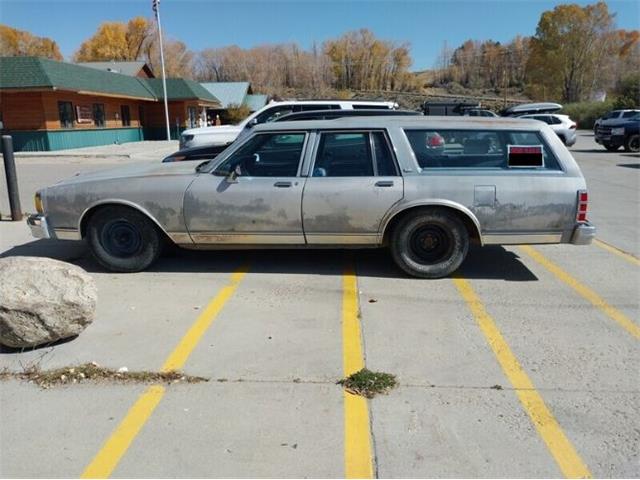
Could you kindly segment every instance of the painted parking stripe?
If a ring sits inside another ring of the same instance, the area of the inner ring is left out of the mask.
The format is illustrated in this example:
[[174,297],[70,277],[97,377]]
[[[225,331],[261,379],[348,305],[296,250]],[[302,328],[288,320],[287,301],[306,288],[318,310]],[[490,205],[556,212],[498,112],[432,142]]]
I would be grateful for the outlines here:
[[[116,467],[167,391],[163,385],[152,385],[140,396],[91,462],[82,473],[81,478],[108,478]],[[162,371],[176,370],[182,368],[189,356],[197,345],[202,336],[213,322],[225,304],[231,297],[248,270],[245,265],[233,273],[228,284],[223,287],[198,317],[167,359],[162,367]]]
[[640,259],[639,259],[633,255],[618,248],[603,241],[596,239],[593,243],[597,246],[624,259],[629,262],[637,266],[640,266]]
[[520,250],[549,271],[557,278],[570,287],[577,293],[596,307],[606,315],[613,320],[635,338],[640,340],[640,326],[637,325],[621,311],[609,304],[594,291],[580,282],[562,269],[557,265],[549,260],[537,250],[530,246],[520,246]]
[[[371,437],[369,414],[367,400],[363,397],[344,392],[344,446],[345,478],[373,478],[373,473]],[[358,294],[356,277],[352,267],[348,267],[343,274],[342,335],[343,333],[343,372],[346,377],[364,368],[364,361],[358,303]]]
[[492,318],[488,313],[468,281],[460,278],[454,278],[454,282],[458,290],[466,302],[506,376],[513,387],[524,409],[540,435],[564,476],[568,478],[591,478],[591,473],[567,437],[531,381],[507,343]]

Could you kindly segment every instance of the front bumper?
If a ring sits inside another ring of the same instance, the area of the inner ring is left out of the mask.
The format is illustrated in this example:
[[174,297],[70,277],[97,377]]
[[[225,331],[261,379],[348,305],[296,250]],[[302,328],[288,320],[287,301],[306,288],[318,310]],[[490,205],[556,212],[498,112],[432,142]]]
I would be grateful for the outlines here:
[[51,232],[45,216],[41,214],[33,214],[29,215],[26,221],[30,229],[32,234],[35,238],[39,238],[48,239],[52,238]]
[[618,147],[624,146],[624,135],[602,135],[600,136],[596,136],[595,139],[596,143],[603,145],[607,145],[611,146]]
[[570,243],[576,245],[589,245],[596,236],[596,227],[589,222],[578,224],[575,228],[571,238]]

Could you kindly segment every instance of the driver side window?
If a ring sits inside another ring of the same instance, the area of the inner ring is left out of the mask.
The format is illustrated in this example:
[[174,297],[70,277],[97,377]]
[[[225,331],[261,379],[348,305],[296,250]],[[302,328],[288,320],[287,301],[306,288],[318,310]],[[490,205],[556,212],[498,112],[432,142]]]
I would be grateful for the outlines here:
[[255,135],[237,151],[215,169],[220,172],[229,172],[234,171],[238,176],[261,177],[297,177],[298,168],[302,154],[306,134],[302,132],[293,132],[291,133],[267,133]]

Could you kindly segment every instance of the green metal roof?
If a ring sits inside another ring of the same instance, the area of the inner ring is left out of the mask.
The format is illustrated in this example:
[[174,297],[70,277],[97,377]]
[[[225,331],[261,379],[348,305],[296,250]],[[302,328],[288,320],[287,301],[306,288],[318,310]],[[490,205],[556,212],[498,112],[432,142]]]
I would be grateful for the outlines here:
[[111,94],[152,100],[156,100],[155,96],[146,85],[142,83],[138,78],[81,66],[69,63],[34,57],[0,57],[0,88],[4,89],[21,88],[55,88],[74,91],[82,91]]
[[[33,57],[0,57],[0,89],[56,88],[63,90],[119,95],[156,101],[163,99],[161,79],[147,79],[129,76],[74,64]],[[193,81],[184,79],[167,79],[168,100],[188,100],[195,99],[219,103],[217,99],[199,84]]]
[[252,112],[259,110],[267,104],[268,100],[268,96],[263,94],[248,94],[245,98],[244,103],[250,110]]
[[[185,79],[171,78],[166,78],[167,92],[167,96],[169,100],[185,100],[194,99],[203,100],[211,102],[220,103],[217,98],[195,81]],[[163,99],[162,79],[156,78],[152,79],[138,79],[146,83],[154,94],[159,99]]]
[[241,105],[243,104],[250,89],[250,82],[207,82],[201,84],[204,88],[219,100],[223,108],[227,108],[231,105]]

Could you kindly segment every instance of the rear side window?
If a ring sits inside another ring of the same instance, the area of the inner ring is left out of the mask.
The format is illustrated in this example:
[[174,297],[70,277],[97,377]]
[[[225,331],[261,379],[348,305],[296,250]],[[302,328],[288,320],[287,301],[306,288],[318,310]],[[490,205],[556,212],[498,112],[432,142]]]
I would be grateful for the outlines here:
[[383,132],[371,132],[375,159],[376,173],[379,176],[397,176],[398,172],[396,167],[395,162],[388,143]]
[[[543,169],[550,170],[560,170],[559,163],[538,132],[479,130],[407,130],[405,132],[419,165],[423,169],[453,168],[476,169],[510,169],[509,160],[509,146],[542,146],[543,156]],[[530,167],[538,169],[541,167]]]
[[637,111],[626,111],[628,112],[624,112],[622,116],[624,118],[628,118],[633,117],[639,112]]

